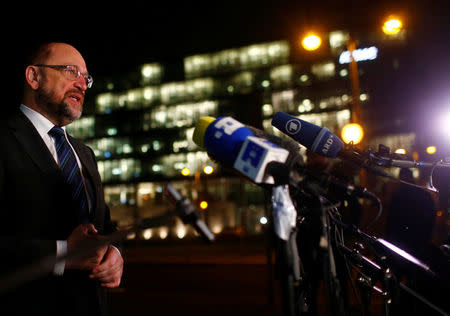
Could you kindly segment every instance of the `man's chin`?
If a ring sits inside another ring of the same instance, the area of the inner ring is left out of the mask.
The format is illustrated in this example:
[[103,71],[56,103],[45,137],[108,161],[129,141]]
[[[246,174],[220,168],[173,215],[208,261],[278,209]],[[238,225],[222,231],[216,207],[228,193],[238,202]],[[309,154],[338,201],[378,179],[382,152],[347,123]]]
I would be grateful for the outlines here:
[[80,108],[68,105],[67,103],[66,106],[64,108],[64,125],[67,125],[80,118],[82,114],[82,105]]

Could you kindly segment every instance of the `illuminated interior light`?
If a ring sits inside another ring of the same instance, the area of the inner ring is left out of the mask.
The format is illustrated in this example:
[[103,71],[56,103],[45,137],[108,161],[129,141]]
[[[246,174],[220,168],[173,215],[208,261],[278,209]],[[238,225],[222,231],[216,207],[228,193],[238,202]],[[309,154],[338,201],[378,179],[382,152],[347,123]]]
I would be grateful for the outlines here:
[[429,154],[435,154],[437,150],[438,149],[434,146],[430,146],[426,148],[426,152]]
[[263,80],[261,84],[261,86],[265,88],[270,86],[270,82],[267,80]]
[[264,216],[262,216],[259,221],[260,223],[264,225],[268,223],[268,219]]
[[340,76],[342,77],[346,77],[348,74],[348,70],[346,69],[341,69],[339,73]]
[[113,136],[117,134],[117,129],[115,128],[109,128],[107,129],[107,133],[109,136]]
[[126,238],[129,240],[132,240],[136,238],[136,234],[133,232],[131,233],[129,233]]
[[155,172],[160,172],[162,168],[161,169],[161,165],[156,164],[152,166],[152,171]]
[[400,148],[396,149],[395,152],[397,154],[401,154],[405,155],[406,153],[406,149]]
[[366,94],[361,94],[360,97],[360,101],[364,101],[368,100],[368,95]]
[[219,224],[215,224],[217,225],[213,225],[211,229],[214,234],[220,234],[218,233],[222,232],[223,228],[223,226]]
[[159,237],[162,239],[166,239],[168,236],[168,228],[164,227],[162,228],[160,228],[159,233]]
[[207,209],[208,205],[207,201],[201,201],[200,204],[200,208],[203,210]]
[[347,143],[354,142],[352,143],[356,144],[360,143],[363,138],[364,134],[363,128],[359,124],[355,123],[350,123],[352,124],[346,124],[343,128],[341,134],[341,136],[344,142]]
[[213,167],[208,165],[209,166],[205,166],[203,170],[205,174],[209,174],[208,175],[213,173],[214,172],[214,168]]
[[190,174],[190,169],[186,167],[181,170],[181,174],[184,176],[189,176]]
[[120,168],[116,168],[112,169],[112,174],[114,175],[118,175],[122,174],[122,169]]
[[320,37],[314,34],[309,34],[311,35],[308,35],[304,38],[303,39],[301,43],[304,49],[308,51],[312,51],[318,49],[321,45],[321,43],[322,41]]
[[152,236],[152,231],[151,229],[147,229],[143,231],[142,235],[145,240],[149,240]]
[[176,234],[179,239],[183,239],[186,235],[186,230],[185,226],[179,226],[177,229]]
[[262,110],[264,114],[264,115],[268,116],[273,115],[273,106],[270,104],[265,104],[262,106]]
[[308,75],[304,74],[300,76],[300,80],[301,82],[305,82],[308,81],[309,78]]

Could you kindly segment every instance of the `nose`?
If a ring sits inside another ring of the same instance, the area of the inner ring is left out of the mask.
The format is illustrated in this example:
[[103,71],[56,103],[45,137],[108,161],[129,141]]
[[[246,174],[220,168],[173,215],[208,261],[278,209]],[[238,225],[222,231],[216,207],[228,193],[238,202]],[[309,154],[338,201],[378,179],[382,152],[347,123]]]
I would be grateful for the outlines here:
[[75,82],[75,86],[81,90],[82,91],[86,91],[87,89],[87,84],[85,78],[83,76],[79,76],[76,80]]

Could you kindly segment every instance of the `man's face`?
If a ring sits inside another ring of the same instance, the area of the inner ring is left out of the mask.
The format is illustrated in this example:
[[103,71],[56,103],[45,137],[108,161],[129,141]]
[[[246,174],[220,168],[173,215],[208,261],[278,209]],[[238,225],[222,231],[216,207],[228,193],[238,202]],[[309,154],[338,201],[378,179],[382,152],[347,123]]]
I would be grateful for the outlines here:
[[[40,67],[40,70],[43,75],[36,93],[36,101],[46,113],[62,126],[69,124],[74,120],[79,118],[82,114],[85,91],[87,88],[85,80],[82,76],[75,80],[68,76],[65,69],[57,69]],[[87,72],[85,63],[82,57],[76,49],[68,45],[62,44],[58,44],[53,48],[52,53],[44,63],[48,65],[76,65],[82,74]]]

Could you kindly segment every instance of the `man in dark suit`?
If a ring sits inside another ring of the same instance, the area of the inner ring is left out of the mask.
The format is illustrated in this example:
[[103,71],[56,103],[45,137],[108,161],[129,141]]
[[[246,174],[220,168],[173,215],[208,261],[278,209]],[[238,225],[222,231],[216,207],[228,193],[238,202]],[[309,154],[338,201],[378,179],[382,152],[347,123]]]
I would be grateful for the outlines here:
[[[110,218],[109,209],[105,203],[103,191],[93,151],[79,141],[66,134],[64,126],[81,116],[85,92],[92,84],[92,77],[88,74],[84,58],[73,46],[63,43],[48,43],[39,47],[31,56],[25,71],[25,83],[22,106],[0,124],[0,144],[2,151],[0,158],[0,218],[2,225],[0,232],[0,275],[5,276],[29,264],[51,256],[62,256],[73,253],[84,241],[91,239],[101,240],[114,231]],[[100,246],[82,256],[71,257],[56,264],[40,276],[11,289],[0,296],[0,313],[6,315],[105,315],[105,289],[119,286],[123,268],[123,260],[117,247],[109,244]]]

